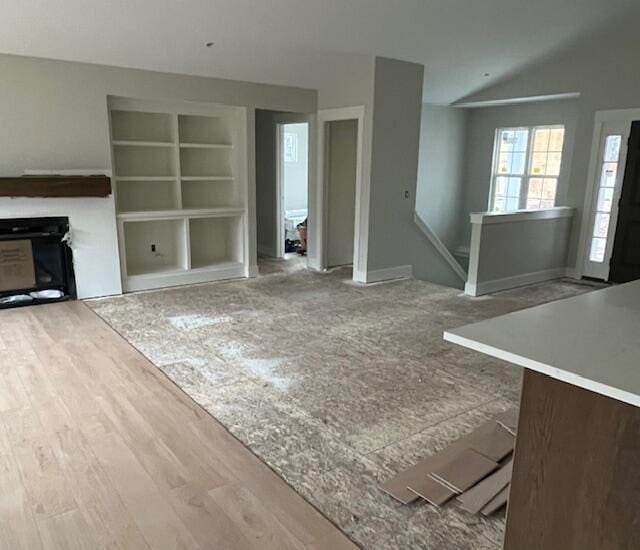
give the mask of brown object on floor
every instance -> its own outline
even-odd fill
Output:
[[[453,489],[458,493],[462,493],[499,468],[498,464],[482,455],[472,449],[465,449],[450,461],[438,468],[432,471],[429,476],[438,481]]]
[[[509,460],[506,464],[496,471],[462,494],[457,499],[461,504],[462,508],[472,513],[478,513],[498,494],[510,483],[512,473],[513,461]]]
[[[486,430],[481,437],[476,438],[470,446],[479,453],[496,462],[500,462],[514,450],[515,440],[514,436],[502,426],[496,422],[492,420],[491,427]]]
[[[440,507],[457,495],[456,491],[449,487],[428,476],[423,478],[420,483],[408,487],[408,490],[433,505]]]
[[[0,548],[37,550],[43,548],[135,548],[144,549],[187,548],[355,548],[345,536],[210,416],[80,301],[0,311],[0,352],[3,361],[0,382]]]
[[[419,498],[415,492],[408,490],[409,486],[420,486],[426,476],[434,470],[447,463],[461,451],[470,448],[498,463],[513,451],[514,437],[494,421],[489,420],[474,431],[460,438],[435,454],[421,460],[413,466],[401,472],[380,486],[380,489],[404,504],[409,504]]]
[[[111,193],[111,181],[109,177],[103,175],[85,176],[44,175],[40,176],[6,177],[0,178],[0,197],[108,197]]]
[[[489,516],[493,514],[498,511],[507,504],[510,490],[510,485],[508,484],[484,506],[481,510],[482,515]]]
[[[519,413],[519,409],[513,408],[497,415],[495,418],[496,422],[512,434],[512,435],[516,435],[518,420]]]
[[[32,246],[31,240],[27,239],[9,240],[0,242],[0,291],[9,291],[25,289],[35,286],[35,273]]]
[[[640,408],[578,387],[526,369],[524,374],[517,447],[515,453],[504,546],[506,550],[608,550],[637,549],[640,536]]]

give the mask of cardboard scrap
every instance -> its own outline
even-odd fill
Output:
[[[27,289],[35,286],[35,273],[31,240],[22,239],[20,240],[14,240],[0,241],[0,291],[7,291]]]
[[[456,491],[446,486],[434,479],[427,476],[418,484],[409,487],[408,489],[416,495],[433,505],[439,507],[457,495]]]
[[[513,408],[496,415],[495,420],[498,424],[515,436],[516,435],[519,413],[519,409]]]
[[[508,503],[508,499],[510,487],[510,483],[492,499],[482,508],[481,513],[485,516],[490,516]]]
[[[440,487],[435,487],[425,480],[432,472],[436,471],[464,451],[470,449],[498,464],[513,451],[514,443],[514,436],[494,420],[489,420],[474,431],[460,438],[433,455],[423,458],[413,466],[399,473],[381,485],[380,489],[403,504],[409,504],[426,495],[419,495],[416,491],[426,492],[428,488],[440,491]],[[455,496],[456,492],[452,486],[447,487],[446,482],[441,480],[440,485],[446,488]],[[439,501],[441,497],[432,499]]]
[[[486,505],[510,483],[513,465],[513,461],[511,458],[506,464],[499,469],[459,496],[457,499],[461,504],[462,508],[472,513],[479,513],[485,505]]]
[[[432,471],[429,476],[434,479],[453,489],[458,493],[462,493],[499,468],[498,464],[472,449],[465,449],[451,460],[442,466]]]

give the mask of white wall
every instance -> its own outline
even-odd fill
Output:
[[[464,173],[464,188],[460,214],[457,218],[457,244],[468,246],[471,232],[469,214],[473,212],[482,212],[488,210],[495,135],[496,129],[501,127],[563,124],[565,128],[565,139],[562,166],[559,178],[556,205],[561,206],[566,204],[570,178],[577,120],[578,116],[577,100],[565,100],[469,109],[465,152]]]
[[[72,234],[72,247],[74,258],[74,266],[78,297],[83,298],[119,293],[121,284],[118,257],[114,203],[112,198],[73,198],[67,199],[53,198],[49,199],[31,198],[1,198],[0,203],[0,218],[68,216]]]
[[[0,55],[0,144],[0,176],[20,175],[26,169],[110,169],[107,95],[149,99],[174,99],[211,102],[247,107],[247,115],[249,206],[250,220],[255,219],[255,155],[254,108],[313,113],[317,107],[317,91],[216,79],[186,76],[104,66],[4,55]],[[90,275],[81,268],[77,278],[79,293],[84,297],[121,293],[118,258],[114,251],[116,239],[113,197],[92,205],[94,214],[75,218],[73,230],[89,239],[75,253],[77,263],[93,265]],[[30,208],[35,203],[5,198],[0,200],[0,216],[7,217],[36,215]],[[107,248],[111,252],[99,258],[84,256],[94,246]],[[256,223],[250,223],[251,258],[255,258]],[[42,204],[61,215],[66,213],[52,201]]]
[[[451,250],[460,243],[457,242],[461,216],[463,212],[463,203],[465,180],[465,167],[467,162],[466,147],[469,112],[465,109],[423,104],[421,119],[420,145],[415,208],[418,214],[428,225],[438,238]]]
[[[295,135],[297,140],[297,149],[298,155],[296,161],[284,162],[284,207],[285,211],[303,209],[307,209],[308,205],[308,155],[309,151],[308,124],[297,123],[299,124],[286,124],[284,132]]]
[[[569,255],[570,265],[575,264],[591,148],[595,112],[599,110],[633,108],[640,108],[640,50],[637,36],[637,20],[630,18],[616,22],[603,32],[586,37],[583,41],[573,44],[538,62],[526,67],[522,71],[501,82],[462,99],[460,103],[523,97],[572,92],[580,92],[581,96],[577,101],[577,116],[571,173],[565,195],[565,204],[577,208],[574,220]]]

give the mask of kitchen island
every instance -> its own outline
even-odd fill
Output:
[[[612,550],[640,548],[640,280],[513,313],[445,332],[445,340],[524,367],[521,401],[504,546],[506,550]]]

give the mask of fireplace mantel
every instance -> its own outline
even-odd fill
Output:
[[[37,175],[39,176],[0,177],[0,197],[59,197],[108,197],[111,193],[111,181],[109,177],[102,175],[87,176],[67,175]]]

